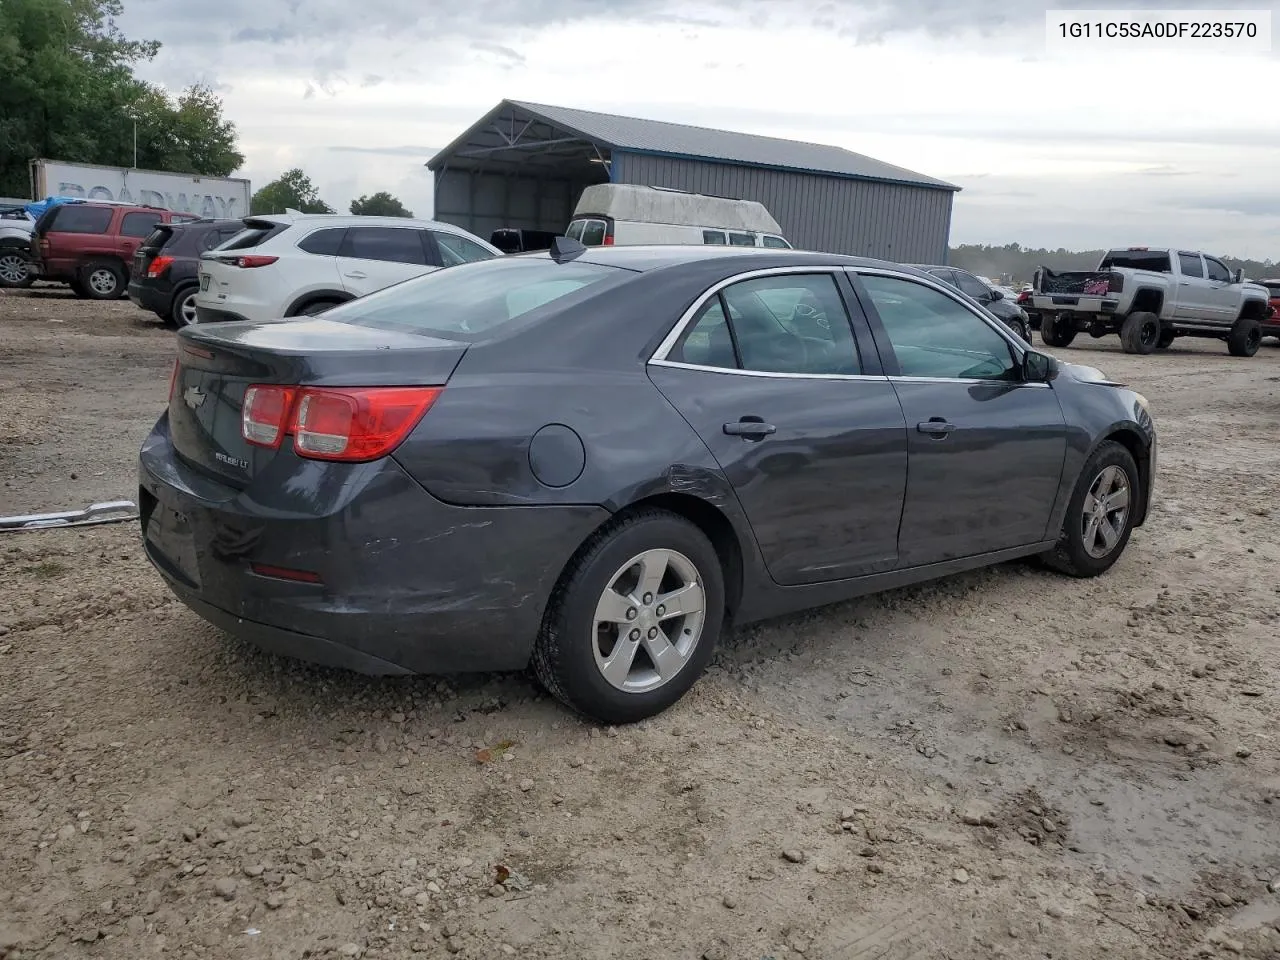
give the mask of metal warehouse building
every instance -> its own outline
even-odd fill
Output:
[[[498,227],[563,231],[585,186],[607,182],[647,185],[762,202],[780,223],[787,238],[798,248],[913,262],[946,263],[954,185],[836,147],[509,100],[502,102],[426,164],[435,174],[435,217],[486,238]]]

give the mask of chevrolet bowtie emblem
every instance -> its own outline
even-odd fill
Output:
[[[204,402],[206,395],[196,386],[191,386],[183,393],[183,399],[187,406],[194,410],[200,407]]]

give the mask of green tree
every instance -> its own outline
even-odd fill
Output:
[[[318,190],[300,168],[292,168],[253,194],[250,211],[254,214],[283,213],[289,208],[305,213],[333,214],[335,210],[319,198]]]
[[[413,213],[405,207],[399,199],[385,191],[380,191],[370,196],[366,195],[352,201],[350,205],[351,215],[364,216],[413,217]]]
[[[125,166],[133,163],[134,124],[137,120],[138,166],[209,176],[226,176],[244,161],[235,148],[235,127],[222,116],[222,104],[207,87],[192,87],[174,101],[164,90],[135,78],[133,66],[154,57],[160,46],[154,41],[129,39],[115,26],[122,9],[120,0],[0,0],[0,167],[0,194],[23,196],[30,190],[29,160],[39,157],[65,161]]]

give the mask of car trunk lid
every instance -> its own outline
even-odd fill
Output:
[[[246,391],[253,385],[279,385],[293,387],[401,387],[445,385],[469,345],[421,335],[352,325],[315,317],[257,323],[243,322],[187,327],[181,332],[169,404],[170,429],[175,451],[186,463],[237,488],[244,488],[278,457],[296,457],[288,436],[275,449],[250,443],[243,434],[243,412]]]
[[[156,225],[155,229],[143,241],[135,253],[131,270],[131,276],[138,279],[147,277],[150,266],[172,237],[174,232],[174,225],[161,223]]]

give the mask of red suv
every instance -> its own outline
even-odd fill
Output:
[[[1266,279],[1253,282],[1266,288],[1269,294],[1269,313],[1262,321],[1263,335],[1280,338],[1280,279]]]
[[[61,204],[48,209],[35,224],[32,250],[34,271],[41,279],[68,283],[78,296],[102,300],[118,299],[126,295],[131,262],[137,249],[158,223],[182,223],[198,219],[193,215],[176,213],[160,208],[96,202]]]

